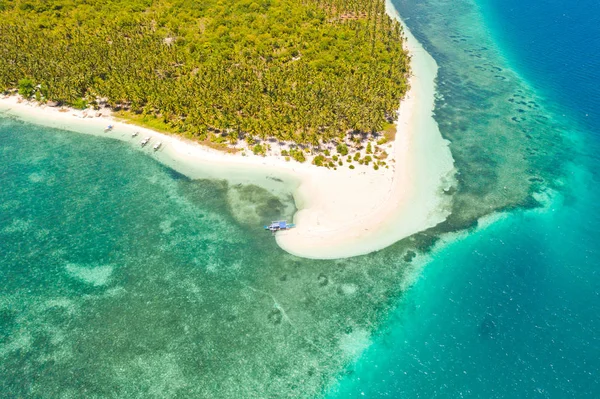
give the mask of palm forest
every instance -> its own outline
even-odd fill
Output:
[[[394,120],[400,101],[408,89],[409,58],[403,47],[402,26],[386,14],[383,0],[0,0],[0,91],[18,90],[20,94],[33,100],[78,108],[109,106],[120,116],[132,122],[200,141],[220,140],[232,144],[242,139],[251,143],[257,140],[274,139],[318,148],[322,143],[344,140],[348,134],[368,134],[380,132]]]

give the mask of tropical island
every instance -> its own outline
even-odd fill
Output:
[[[0,90],[5,91],[0,106],[5,113],[58,128],[96,134],[108,123],[115,127],[106,136],[133,143],[132,136],[144,137],[163,144],[160,151],[151,154],[161,162],[192,178],[224,178],[235,183],[269,185],[274,181],[289,181],[297,209],[294,218],[297,228],[276,236],[279,245],[292,254],[314,258],[336,258],[369,253],[444,221],[449,213],[449,188],[453,183],[453,159],[432,115],[437,64],[404,27],[389,1],[378,0],[347,3],[287,0],[275,1],[208,1],[201,4],[190,1],[37,1],[0,2]],[[258,172],[256,177],[249,177],[249,170]]]
[[[399,102],[407,92],[409,58],[404,48],[401,24],[386,14],[384,0],[362,0],[354,2],[279,0],[212,0],[201,2],[165,0],[151,2],[146,0],[112,1],[27,0],[0,3],[0,51],[3,61],[0,67],[0,89],[17,89],[22,96],[42,102],[81,109],[107,105],[125,120],[161,131],[173,133],[216,147],[245,141],[255,153],[265,154],[265,140],[270,139],[302,145],[300,149],[285,150],[290,158],[303,162],[308,148],[318,165],[331,166],[360,160],[360,156],[348,159],[355,145],[370,154],[366,161],[376,167],[385,165],[384,156],[375,156],[377,144],[393,139],[393,127]],[[322,149],[322,143],[336,143],[337,155]]]

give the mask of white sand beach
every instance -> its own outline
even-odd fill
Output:
[[[333,172],[333,176],[327,174],[309,173],[301,176],[302,183],[296,192],[301,204],[295,218],[298,227],[277,236],[277,243],[287,251],[296,255],[314,258],[336,258],[364,254],[386,247],[406,237],[434,226],[445,220],[450,211],[450,198],[442,192],[452,184],[454,177],[453,159],[448,146],[449,142],[443,139],[433,116],[437,64],[405,26],[406,45],[411,55],[412,75],[410,79],[410,90],[400,106],[393,155],[395,166],[390,176],[376,171],[358,174],[345,170],[341,173]],[[398,13],[389,0],[385,4],[390,16],[400,21]]]
[[[280,247],[294,255],[310,258],[340,258],[366,254],[386,247],[404,238],[442,222],[449,213],[450,197],[442,192],[452,183],[454,172],[453,161],[447,142],[442,137],[432,115],[434,103],[436,63],[405,28],[413,75],[410,80],[411,89],[400,105],[396,139],[390,146],[390,168],[375,170],[369,166],[358,166],[353,171],[346,165],[335,170],[285,160],[282,156],[271,155],[263,157],[247,152],[245,156],[217,151],[186,140],[115,120],[104,111],[100,117],[94,111],[63,110],[20,100],[17,95],[0,98],[0,111],[5,115],[9,115],[42,125],[90,134],[107,136],[130,142],[138,147],[141,138],[150,137],[151,141],[145,151],[153,154],[159,161],[192,178],[213,178],[226,179],[234,183],[250,183],[260,185],[275,193],[292,192],[298,209],[294,219],[296,229],[277,233],[276,240]],[[155,153],[150,148],[158,141],[162,142],[161,150]],[[388,11],[395,19],[399,16],[388,1]],[[104,128],[111,123],[115,127],[109,132],[104,133]],[[131,138],[133,132],[139,132],[135,139]]]

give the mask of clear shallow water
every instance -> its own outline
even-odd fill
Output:
[[[256,221],[277,219],[288,208],[284,201],[255,186],[232,186],[223,181],[191,180],[167,168],[127,144],[114,140],[39,127],[5,118],[0,120],[0,355],[0,397],[65,397],[129,398],[202,397],[220,398],[312,397],[369,343],[372,330],[384,320],[401,292],[398,282],[404,280],[414,258],[403,243],[368,257],[321,262],[298,259],[283,252]],[[241,216],[231,208],[246,210]]]
[[[455,111],[475,116],[481,107],[495,119],[511,115],[510,105],[524,109],[528,101],[518,98],[509,103],[495,102],[494,98],[502,99],[502,85],[472,88],[471,84],[485,82],[491,59],[500,77],[510,65],[520,75],[528,78],[545,96],[536,95],[544,109],[541,127],[543,134],[566,125],[575,152],[554,158],[557,168],[565,160],[570,163],[562,188],[547,197],[545,210],[511,212],[497,222],[453,243],[436,253],[416,284],[406,293],[399,307],[349,374],[330,390],[328,397],[457,398],[595,398],[600,396],[600,317],[600,233],[597,200],[600,196],[598,168],[600,161],[598,113],[600,98],[599,86],[589,83],[598,77],[598,41],[597,19],[600,15],[600,7],[594,2],[488,1],[482,9],[470,1],[446,2],[427,1],[417,3],[409,0],[399,2],[399,9],[409,26],[440,64],[440,100],[437,114],[443,133],[455,137],[458,147],[464,130],[456,130]],[[479,63],[481,75],[462,80],[460,68],[472,71]],[[494,28],[494,43],[483,39],[484,21]],[[472,91],[486,92],[489,97],[479,105],[477,97],[460,98]],[[465,59],[463,55],[482,45],[487,53]],[[444,40],[456,31],[464,32],[453,45]],[[533,89],[522,82],[521,94],[531,95]],[[447,82],[458,92],[445,97]],[[545,144],[554,147],[562,142],[557,141]],[[489,53],[496,46],[496,54]]]
[[[286,208],[285,200],[253,186],[231,186],[221,181],[189,180],[119,142],[38,127],[0,118],[0,349],[0,392],[7,397],[319,397],[336,378],[330,397],[463,397],[598,397],[598,275],[597,142],[591,134],[579,132],[581,124],[562,116],[559,103],[540,95],[511,68],[515,62],[491,36],[471,0],[403,2],[397,4],[412,30],[441,65],[436,117],[443,133],[450,140],[460,174],[453,217],[448,223],[369,256],[339,261],[307,261],[284,254],[255,222],[278,217]],[[402,288],[422,259],[413,255],[427,250],[442,232],[473,225],[475,219],[496,209],[515,210],[503,220],[437,251],[417,283],[406,294]],[[550,204],[548,212],[520,211],[540,203]],[[249,209],[246,216],[231,209]],[[572,150],[582,143],[583,153]]]

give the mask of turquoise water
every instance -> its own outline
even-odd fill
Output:
[[[0,298],[0,397],[93,398],[128,398],[203,397],[218,398],[313,397],[369,343],[374,326],[380,325],[402,292],[399,284],[411,270],[416,255],[402,243],[370,257],[318,262],[296,258],[283,252],[255,220],[268,221],[282,216],[288,207],[285,201],[256,186],[230,185],[224,181],[191,180],[165,167],[125,142],[35,126],[4,117],[0,122]],[[246,210],[240,219],[232,208]]]
[[[426,267],[420,279],[407,294],[403,302],[369,349],[360,359],[331,397],[360,397],[429,398],[435,397],[520,398],[548,397],[573,398],[595,398],[600,394],[598,354],[600,350],[599,328],[600,294],[598,222],[600,218],[595,209],[599,192],[598,188],[572,202],[557,199],[545,212],[517,212],[437,253],[433,262]],[[598,182],[589,175],[576,171],[580,192]]]
[[[600,109],[598,92],[589,87],[589,68],[579,72],[568,97],[553,96],[564,74],[528,68],[527,48],[514,45],[515,37],[500,34],[506,15],[524,16],[520,24],[511,19],[512,29],[521,31],[532,14],[518,9],[538,2],[515,2],[508,7],[490,0],[482,8],[471,0],[403,0],[396,3],[408,26],[440,64],[436,117],[443,135],[450,140],[459,173],[452,215],[446,223],[371,255],[344,260],[320,261],[300,259],[282,252],[256,221],[268,221],[286,214],[290,196],[278,197],[260,187],[184,177],[123,142],[34,126],[8,118],[0,118],[0,342],[0,397],[89,398],[182,398],[423,397],[547,397],[574,398],[599,397],[600,311],[598,179],[599,146],[594,116],[581,115],[583,102],[589,115]],[[549,49],[529,59],[545,66],[540,57],[557,58]],[[551,17],[568,5],[555,3]]]
[[[512,211],[496,222],[440,250],[379,333],[373,344],[354,365],[351,372],[330,390],[330,398],[360,397],[425,398],[596,398],[600,396],[600,317],[600,244],[599,177],[600,86],[590,83],[598,78],[598,49],[600,8],[596,2],[522,1],[488,1],[481,7],[473,2],[401,1],[398,6],[409,26],[439,62],[442,95],[448,82],[461,93],[450,93],[438,102],[441,112],[437,112],[443,133],[454,137],[458,145],[464,130],[456,130],[453,114],[458,109],[470,115],[479,112],[463,105],[470,101],[473,108],[482,107],[495,118],[505,118],[510,104],[494,103],[493,107],[486,107],[495,97],[502,98],[503,85],[482,85],[491,75],[504,82],[508,67],[532,83],[521,82],[520,94],[536,91],[544,110],[544,132],[568,125],[572,153],[553,158],[557,168],[567,159],[567,171],[556,191],[547,192],[544,209]],[[461,96],[472,91],[479,91],[489,96],[484,103],[476,104],[477,96]],[[510,102],[525,110],[529,100],[519,98]],[[475,65],[481,74],[463,78],[462,71],[472,71]],[[448,33],[455,44],[447,43]],[[485,87],[472,88],[475,82]]]

